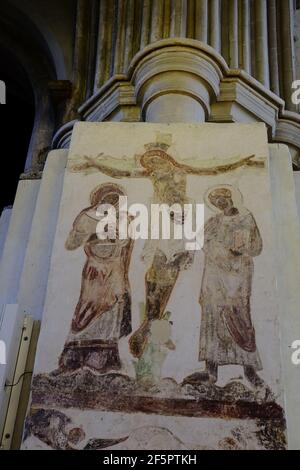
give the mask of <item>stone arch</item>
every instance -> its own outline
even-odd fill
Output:
[[[35,116],[32,134],[28,148],[24,170],[27,171],[38,171],[42,169],[47,154],[51,146],[51,139],[53,134],[55,123],[54,109],[51,100],[49,86],[49,82],[57,79],[55,64],[47,43],[41,34],[27,16],[6,2],[1,2],[0,11],[0,47],[6,56],[11,58],[25,73],[32,90],[34,99]]]

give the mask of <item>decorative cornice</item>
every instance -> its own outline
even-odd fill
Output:
[[[90,102],[88,106],[85,105],[78,109],[83,119],[83,120],[92,121],[104,121],[121,106],[136,106],[136,99],[134,87],[127,81],[116,81],[112,81],[111,87],[103,94],[99,94]]]
[[[58,130],[55,134],[52,141],[52,148],[55,149],[65,149],[69,148],[69,146],[73,129],[73,128],[75,124],[79,120],[74,120],[65,124],[61,127]]]
[[[235,78],[226,78],[222,80],[220,87],[220,93],[217,99],[217,103],[212,105],[212,109],[210,117],[210,122],[221,122],[226,119],[231,122],[239,122],[239,113],[242,112],[252,115],[254,120],[258,121],[263,121],[272,131],[272,136],[275,132],[277,119],[279,110],[273,99],[268,99],[249,86],[250,85],[237,77]],[[223,113],[226,108],[227,115]],[[222,106],[218,105],[222,102]]]
[[[162,51],[165,49],[170,49],[176,48],[183,49],[185,48],[189,51],[193,53],[199,54],[202,56],[206,56],[216,68],[218,68],[224,73],[230,70],[226,62],[222,56],[214,49],[208,45],[200,41],[191,39],[181,38],[169,38],[167,39],[163,39],[147,46],[142,50],[137,53],[133,58],[129,66],[128,71],[128,76],[132,77],[140,64],[142,64],[144,59],[148,56],[152,57],[151,56],[152,52],[157,53],[157,51]]]
[[[188,94],[201,104],[205,112],[207,120],[215,122],[239,122],[239,118],[265,122],[270,130],[270,135],[272,140],[292,145],[300,151],[300,140],[299,136],[300,114],[286,110],[284,100],[272,92],[246,72],[239,69],[230,69],[221,55],[217,53],[215,49],[197,40],[172,38],[161,40],[147,46],[133,57],[126,74],[119,74],[112,77],[91,97],[79,108],[80,119],[87,121],[122,120],[127,121],[142,121],[143,110],[153,99],[166,93]],[[74,123],[74,120],[59,129],[53,140],[53,148],[67,148]],[[177,79],[172,82],[173,72],[177,73]]]
[[[278,120],[275,135],[272,141],[280,143],[283,142],[287,144],[291,145],[297,149],[298,149],[298,158],[294,159],[294,164],[300,169],[300,118],[298,123],[294,120],[284,119],[282,118]]]

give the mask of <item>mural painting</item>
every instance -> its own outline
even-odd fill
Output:
[[[263,245],[259,230],[253,216],[242,204],[242,195],[235,189],[240,199],[239,208],[234,205],[232,198],[233,188],[224,185],[209,190],[206,196],[206,202],[213,210],[218,209],[219,213],[207,221],[205,228],[204,242],[205,264],[202,281],[200,299],[202,315],[200,331],[200,347],[199,360],[206,362],[206,371],[194,374],[185,379],[186,384],[205,381],[216,382],[218,366],[229,364],[241,364],[244,368],[245,377],[255,386],[259,387],[265,385],[256,372],[262,369],[261,361],[256,347],[255,332],[251,319],[251,303],[252,279],[254,267],[252,258],[261,254]]]
[[[269,423],[258,421],[257,427],[252,430],[241,421],[235,421],[231,428],[224,430],[223,435],[217,437],[214,446],[209,444],[211,440],[211,432],[205,433],[197,433],[194,442],[189,443],[187,438],[183,440],[172,431],[166,427],[154,425],[141,425],[131,430],[130,428],[123,432],[123,437],[91,437],[87,436],[81,425],[77,427],[69,416],[55,409],[40,409],[31,413],[27,420],[24,435],[25,442],[31,442],[38,449],[73,450],[154,450],[212,450],[216,448],[223,450],[260,450],[264,449],[273,450],[284,450],[284,444],[285,440],[281,421],[272,421],[272,429]]]
[[[70,333],[59,361],[59,372],[76,370],[86,366],[101,373],[111,370],[121,369],[121,364],[118,347],[118,339],[131,333],[131,297],[128,276],[128,270],[132,246],[132,239],[122,240],[117,239],[107,240],[102,240],[97,237],[96,229],[99,220],[96,214],[98,204],[110,204],[117,207],[119,199],[124,193],[119,186],[107,183],[96,188],[92,191],[90,198],[91,206],[83,210],[76,218],[65,245],[67,250],[74,250],[83,246],[87,259],[82,274],[82,282],[80,296],[73,316]]]
[[[31,448],[31,437],[54,449],[80,448],[84,449],[143,448],[150,442],[159,449],[191,449],[200,448],[241,449],[250,448],[285,449],[285,421],[282,403],[266,378],[253,316],[254,279],[256,274],[255,262],[264,254],[265,241],[255,213],[248,209],[244,193],[233,180],[245,174],[251,179],[251,172],[265,174],[265,160],[257,159],[255,154],[211,166],[194,166],[178,160],[168,151],[173,135],[157,132],[157,142],[144,144],[146,151],[133,157],[130,169],[123,160],[117,168],[114,158],[102,153],[96,157],[76,154],[70,159],[67,178],[80,177],[85,184],[90,177],[90,204],[77,209],[72,227],[64,234],[65,261],[68,253],[82,250],[85,257],[84,265],[77,262],[81,283],[67,336],[54,369],[35,373],[32,385],[32,398],[24,436],[24,448]],[[100,204],[111,204],[118,211],[119,197],[130,193],[130,187],[146,179],[152,183],[151,203],[183,206],[196,199],[204,202],[207,216],[204,228],[204,243],[200,254],[185,249],[184,240],[145,240],[137,258],[138,243],[129,238],[100,239],[97,230],[99,219],[98,208]],[[221,429],[218,443],[208,445],[199,438],[198,444],[188,442],[159,422],[134,428],[125,436],[121,431],[111,439],[100,426],[97,435],[88,433],[83,425],[74,424],[67,412],[70,408],[88,412],[122,414],[123,421],[139,413],[172,419],[197,419],[200,427],[202,420],[231,421],[231,428]],[[191,330],[187,319],[184,332],[177,325],[189,311],[189,293],[186,297],[186,312],[176,307],[176,296],[184,282],[199,285],[193,292],[193,305],[198,305],[193,317],[198,336]],[[180,357],[180,334],[189,335],[198,354],[190,365],[186,356],[181,379],[166,370]],[[221,368],[241,367],[244,374],[219,384]],[[132,287],[141,276],[145,276],[143,298]],[[206,181],[200,192],[195,182],[193,191],[189,191],[188,180]],[[185,211],[180,218],[171,212],[171,224],[184,224]],[[122,186],[115,181],[122,179]],[[201,274],[195,279],[195,271]],[[181,298],[185,295],[182,287]]]

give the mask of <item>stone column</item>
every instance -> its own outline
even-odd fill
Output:
[[[164,1],[162,0],[152,0],[151,4],[152,8],[151,22],[150,33],[150,42],[154,42],[159,40],[163,38],[163,31],[164,9]]]
[[[93,90],[94,77],[94,56],[96,48],[97,25],[94,16],[98,15],[98,6],[95,0],[91,0],[87,2],[84,0],[77,0],[76,22],[76,26],[74,34],[74,54],[72,78],[73,84],[72,98],[68,101],[63,118],[63,123],[73,120],[78,119],[78,108],[80,105]]]
[[[279,313],[282,365],[282,379],[285,395],[285,405],[287,420],[287,428],[289,448],[294,450],[300,448],[299,424],[300,420],[300,366],[292,363],[292,345],[295,340],[300,340],[300,317],[299,313],[300,297],[299,283],[300,275],[300,228],[296,205],[291,156],[286,145],[269,145],[270,151],[270,169],[274,227],[275,249],[274,257],[277,274],[277,285]]]
[[[300,173],[299,171],[295,171],[297,172],[294,172],[295,193],[296,193],[296,202],[298,211],[299,221],[300,219]]]
[[[36,319],[40,319],[42,315],[43,307],[47,284],[53,242],[56,228],[64,175],[68,152],[67,150],[57,150],[49,153],[47,159],[39,192],[32,224],[20,283],[20,287],[17,300],[20,309],[31,315]]]
[[[209,35],[210,39],[209,44],[218,52],[220,52],[221,46],[221,25],[220,0],[209,0],[209,7],[210,11],[209,16],[210,21],[209,24]]]
[[[210,104],[212,96],[217,96],[220,79],[220,69],[212,64],[205,53],[192,47],[199,44],[191,40],[184,43],[177,41],[173,46],[171,40],[165,40],[148,49],[147,53],[141,54],[133,65],[133,82],[138,103],[141,108],[142,120],[149,122],[205,122],[210,114]]]
[[[199,0],[195,2],[195,18],[193,18],[195,22],[195,39],[199,40],[205,43],[207,43],[208,39],[208,0]]]
[[[291,85],[295,79],[296,63],[295,56],[294,33],[295,33],[294,26],[294,0],[281,0],[279,3],[279,16],[281,28],[280,30],[281,36],[281,66],[283,71],[282,78],[283,99],[284,97],[288,110],[297,111],[296,105],[292,103],[291,97],[292,93]]]
[[[186,0],[172,0],[171,4],[170,27],[170,37],[186,37],[187,27],[187,4]]]
[[[1,262],[2,253],[3,251],[6,238],[12,211],[12,208],[8,207],[7,207],[3,209],[0,219],[0,260]]]
[[[28,150],[25,168],[25,172],[36,172],[41,171],[44,165],[46,157],[51,147],[51,140],[53,135],[55,120],[53,107],[51,101],[48,85],[45,85],[41,79],[39,82],[33,84],[35,91],[35,110],[36,108],[34,126]]]
[[[25,255],[30,233],[32,221],[35,209],[36,201],[40,185],[40,179],[22,180],[19,183],[14,204],[12,211],[11,218],[4,247],[0,268],[0,304],[13,304],[17,302],[17,296],[19,288],[20,277],[22,272]]]
[[[268,35],[267,12],[267,4],[266,0],[255,0],[255,10],[254,14],[255,20],[255,39],[256,59],[255,57],[256,65],[256,78],[264,85],[269,88],[270,84],[269,73],[269,66],[268,43]]]
[[[270,87],[272,91],[278,95],[280,95],[279,78],[278,50],[277,25],[277,16],[276,0],[269,0],[268,5],[268,27],[269,47],[270,69]]]
[[[145,113],[145,121],[154,123],[165,122],[205,122],[205,113],[201,104],[192,97],[185,94],[173,93],[168,93],[157,97],[147,105]],[[164,84],[156,82],[158,89]]]
[[[251,13],[250,5],[248,0],[242,0],[239,11],[239,20],[241,24],[241,40],[239,53],[240,61],[239,66],[243,68],[247,73],[251,74]]]
[[[238,21],[238,0],[230,0],[229,5],[229,59],[229,64],[231,68],[237,69],[239,66],[239,52]]]

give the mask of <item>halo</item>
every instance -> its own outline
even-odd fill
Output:
[[[102,199],[109,194],[120,194],[118,195],[123,196],[126,194],[124,189],[119,185],[114,183],[103,183],[92,190],[90,194],[90,202],[92,206],[98,204],[100,201]]]
[[[246,212],[246,208],[244,206],[243,196],[240,190],[235,186],[227,184],[219,184],[212,187],[208,188],[204,195],[204,201],[206,206],[212,211],[216,213],[218,213],[222,212],[221,210],[216,207],[210,202],[209,197],[208,197],[211,192],[216,190],[217,189],[222,189],[222,188],[230,190],[232,199],[234,206],[238,209],[240,213],[242,213]]]
[[[141,155],[139,157],[139,161],[141,165],[145,168],[147,168],[147,164],[146,161],[148,157],[157,157],[162,159],[163,160],[167,161],[176,167],[180,167],[180,166],[173,157],[160,148],[153,149],[153,148],[150,150],[148,150]]]

